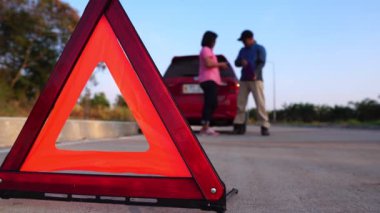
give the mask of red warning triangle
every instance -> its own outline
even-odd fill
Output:
[[[174,206],[220,210],[225,209],[225,187],[196,138],[178,110],[159,73],[133,26],[118,0],[91,0],[84,13],[76,29],[57,63],[48,81],[11,150],[0,169],[0,197],[25,197],[47,199],[46,193],[56,193],[69,195],[65,200],[76,200],[72,195],[95,195],[93,202],[105,202],[102,196],[125,197],[121,203],[134,203],[130,198],[152,198],[157,200],[152,205]],[[80,94],[99,61],[105,62],[122,94],[149,143],[149,150],[145,152],[71,151],[58,149],[55,143]],[[106,173],[112,175],[76,174],[64,172],[73,170]]]
[[[117,39],[113,31],[106,18],[103,16],[93,32],[59,96],[21,169],[21,171],[47,171],[84,170],[106,172],[145,174],[164,176],[189,177],[191,176],[187,168],[170,136],[132,67],[119,44]],[[147,152],[92,152],[68,151],[57,149],[55,143],[79,96],[90,77],[95,67],[101,61],[105,62],[109,69],[124,98],[128,104],[148,142],[151,146]]]

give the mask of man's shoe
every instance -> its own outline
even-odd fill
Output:
[[[239,134],[240,130],[239,126],[241,125],[237,124],[234,124],[233,127],[233,134]]]
[[[233,133],[239,135],[240,135],[244,134],[246,130],[245,125],[246,124],[234,124],[234,128]]]
[[[261,127],[261,135],[264,136],[269,136],[270,134],[269,129],[266,127]]]

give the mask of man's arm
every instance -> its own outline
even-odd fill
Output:
[[[235,66],[240,67],[244,66],[243,61],[242,54],[242,50],[240,50],[238,55],[235,61]]]
[[[240,67],[242,67],[243,66],[242,61],[242,60],[238,58],[238,59],[235,60],[235,66]]]
[[[262,45],[258,50],[258,57],[256,69],[258,70],[262,70],[265,65],[266,61],[266,51],[264,47]]]

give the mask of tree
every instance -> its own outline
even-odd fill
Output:
[[[284,115],[288,121],[294,121],[311,122],[317,120],[317,112],[316,108],[313,104],[307,103],[300,103],[296,104],[284,105]]]
[[[92,99],[91,100],[91,107],[102,108],[109,108],[110,106],[109,100],[108,102],[106,95],[104,94],[106,93],[101,92],[100,93],[96,93]]]
[[[314,108],[317,114],[317,121],[321,121],[323,122],[330,121],[331,119],[331,112],[332,108],[330,106],[324,105],[320,105],[322,106],[314,106]]]
[[[59,0],[14,0],[10,1],[4,0],[0,0],[0,80],[3,84],[12,89],[13,93],[13,97],[7,97],[17,100],[34,100],[39,94],[64,47],[64,46],[74,29],[79,19],[77,12],[66,3],[64,3]]]
[[[359,102],[351,102],[350,104],[354,106],[356,114],[357,119],[361,121],[370,121],[379,120],[380,118],[380,103],[375,100],[367,98]]]
[[[339,106],[337,105],[333,107],[331,111],[331,120],[329,121],[345,121],[356,118],[355,117],[355,110],[347,106]]]
[[[115,107],[125,107],[127,108],[128,106],[124,99],[122,95],[117,95],[115,103]]]

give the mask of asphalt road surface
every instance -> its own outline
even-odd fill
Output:
[[[213,164],[228,188],[234,187],[239,189],[239,194],[229,199],[227,204],[228,212],[246,213],[259,212],[350,212],[380,212],[380,130],[363,130],[316,128],[303,128],[275,127],[271,129],[272,133],[271,137],[261,137],[256,126],[249,126],[247,135],[241,136],[232,135],[227,131],[219,137],[199,136],[200,141]],[[15,199],[0,200],[0,213],[11,213],[65,213],[69,212],[82,213],[129,213],[137,213],[160,212],[168,213],[187,212],[200,212],[200,210],[169,208],[157,208],[107,204],[103,204]],[[147,146],[142,135],[111,140],[95,141],[80,141],[73,144],[63,144],[67,149],[85,149],[92,148],[117,150],[119,147],[145,150]],[[0,149],[0,163],[5,159],[8,149]]]

